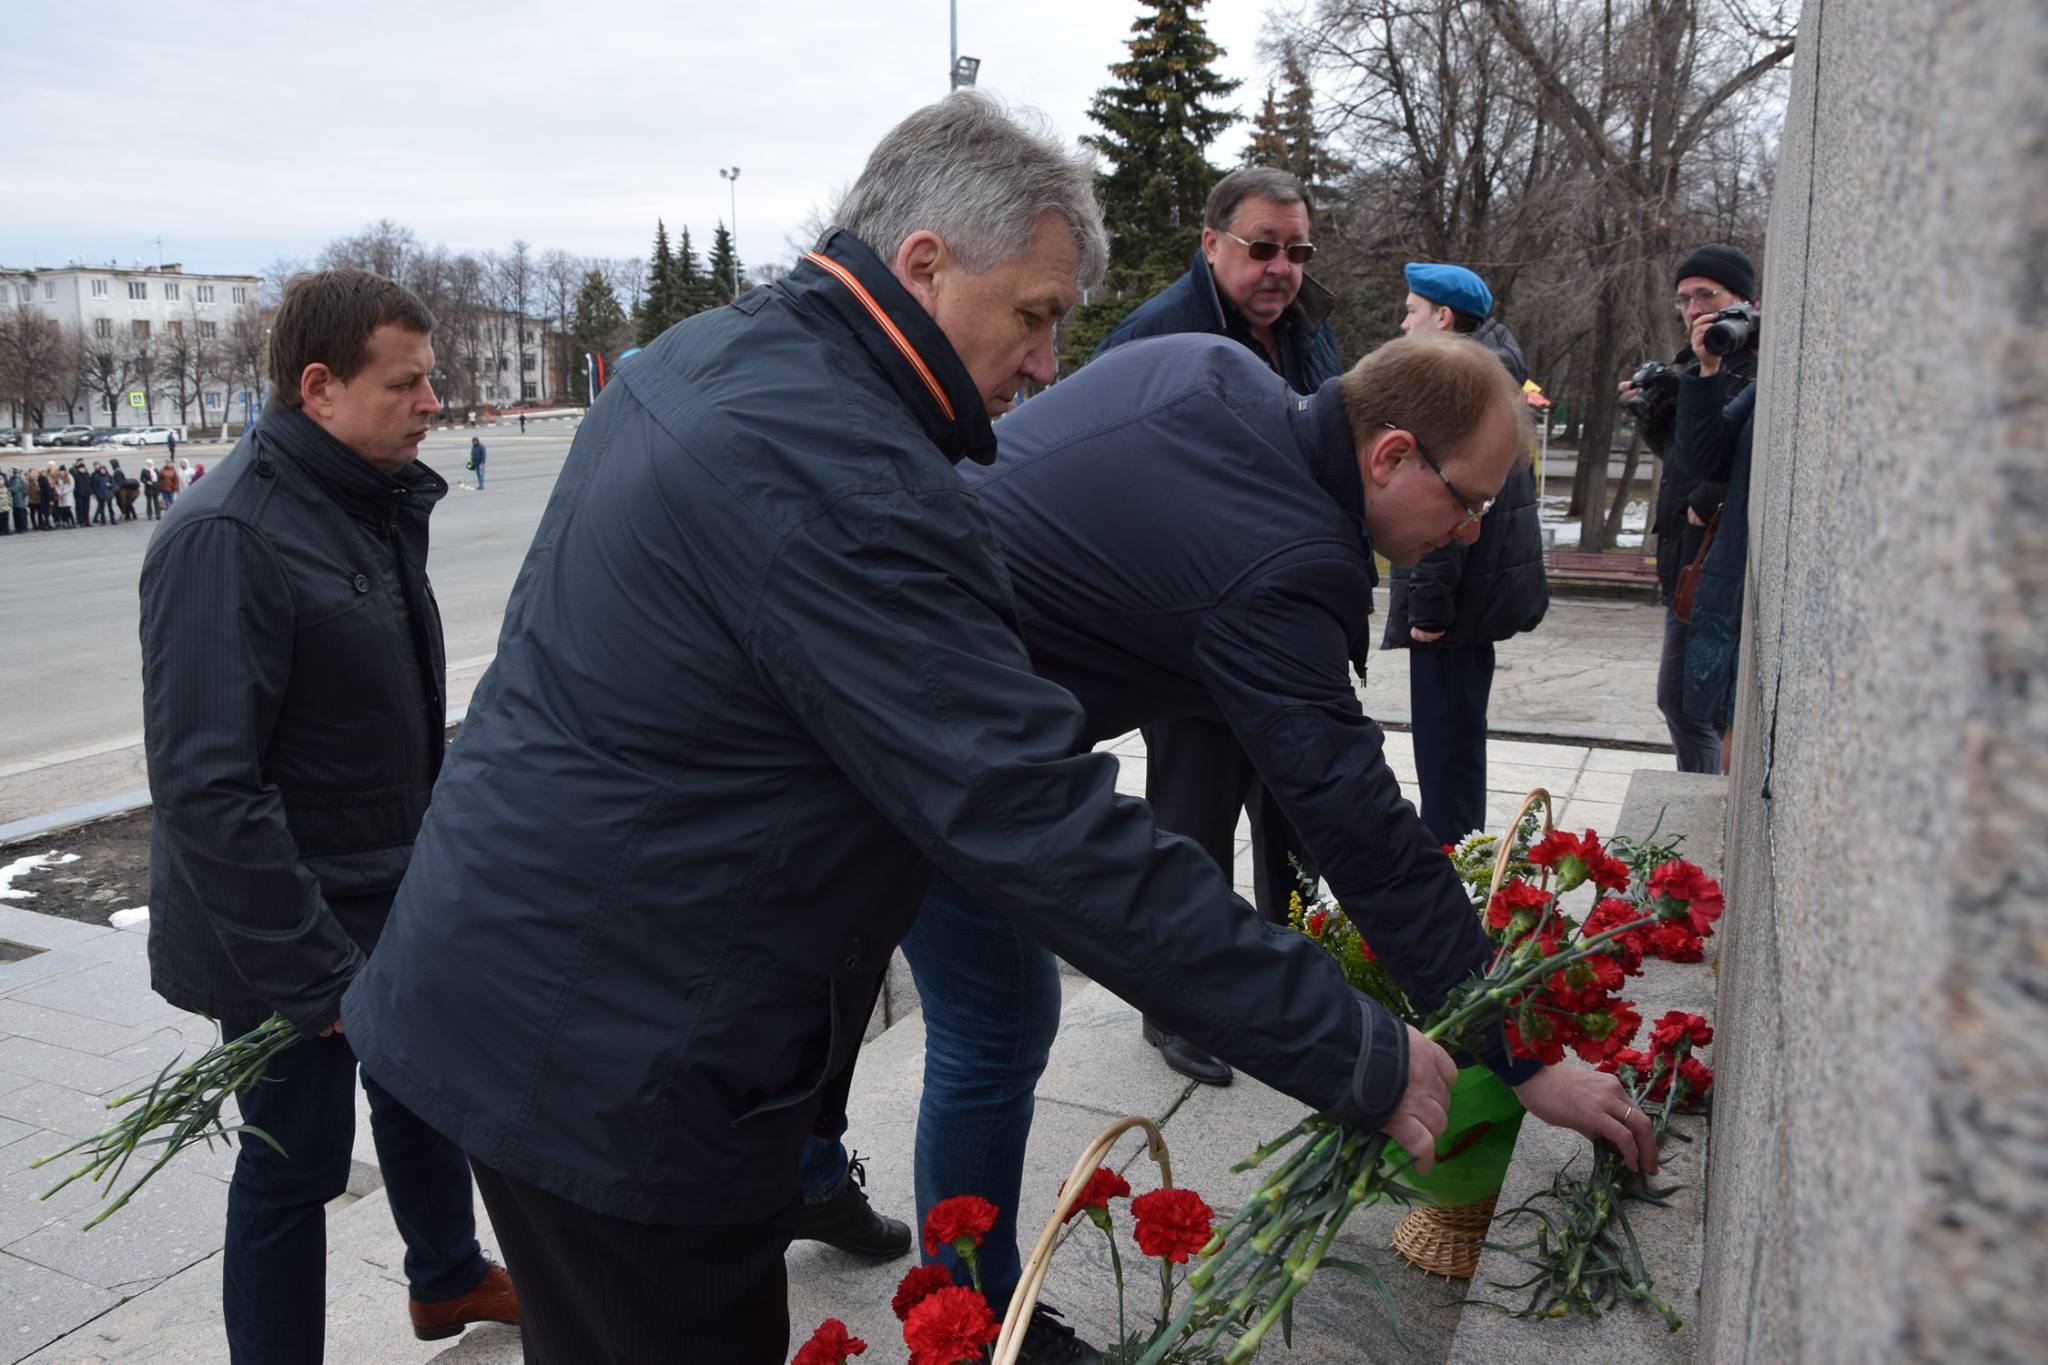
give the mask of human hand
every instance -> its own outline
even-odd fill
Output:
[[[1629,1169],[1652,1175],[1658,1170],[1656,1144],[1649,1118],[1634,1103],[1616,1077],[1581,1066],[1565,1064],[1548,1066],[1514,1089],[1526,1110],[1543,1121],[1581,1133],[1590,1139],[1605,1139],[1617,1148]]]
[[[331,1024],[321,1030],[318,1036],[324,1038],[345,1033],[344,1023],[338,1016]]]
[[[1706,522],[1701,517],[1695,508],[1689,506],[1685,509],[1688,522],[1695,526],[1705,526]]]
[[[1631,381],[1625,380],[1618,385],[1618,394],[1620,399],[1624,401],[1632,397],[1639,391],[1637,386]]]
[[[1456,1077],[1456,1068],[1447,1052],[1412,1026],[1407,1026],[1409,1053],[1408,1084],[1395,1111],[1381,1131],[1410,1155],[1415,1172],[1428,1172],[1436,1162],[1435,1143],[1447,1125],[1449,1089]]]
[[[1706,330],[1711,326],[1718,314],[1705,313],[1693,319],[1690,325],[1690,346],[1699,363],[1699,372],[1704,378],[1716,375],[1721,367],[1722,357],[1706,350],[1703,343]]]
[[[1411,627],[1410,632],[1412,639],[1419,642],[1432,643],[1443,638],[1446,632],[1442,630],[1430,631],[1415,627]]]

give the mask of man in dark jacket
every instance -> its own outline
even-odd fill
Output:
[[[1699,478],[1670,457],[1675,413],[1674,392],[1653,393],[1651,408],[1638,422],[1644,440],[1663,462],[1654,522],[1659,580],[1667,608],[1657,691],[1658,706],[1667,723],[1681,772],[1719,773],[1720,732],[1714,725],[1689,713],[1684,705],[1684,671],[1691,629],[1669,606],[1676,594],[1680,572],[1696,558],[1708,525],[1728,494],[1725,482]],[[1730,245],[1711,243],[1698,248],[1676,267],[1677,308],[1689,336],[1697,322],[1735,304],[1755,301],[1755,270],[1747,255]],[[1700,401],[1730,402],[1756,375],[1756,354],[1752,346],[1727,358]],[[1685,376],[1698,376],[1701,366],[1690,344],[1672,360]],[[1636,393],[1633,383],[1620,386],[1624,399]]]
[[[355,1058],[338,1024],[341,994],[376,945],[442,757],[445,703],[442,632],[426,573],[429,513],[447,485],[415,457],[437,403],[427,378],[433,366],[432,317],[407,289],[364,271],[305,274],[288,283],[268,340],[273,408],[205,484],[167,513],[146,554],[140,582],[146,751],[153,805],[149,942],[152,984],[171,1004],[215,1017],[227,1037],[240,1036],[278,1012],[303,1034],[239,1100],[243,1119],[277,1139],[285,1154],[244,1135],[229,1195],[223,1269],[224,1312],[232,1359],[249,1365],[320,1361],[324,1342],[325,1204],[345,1189],[353,1140]],[[478,1248],[465,1156],[364,1074],[379,1162],[403,1239],[413,1330],[423,1338],[452,1336],[473,1320],[517,1321],[517,1304],[504,1271],[485,1262]]]
[[[1491,947],[1450,864],[1402,794],[1383,756],[1383,733],[1358,705],[1350,664],[1370,650],[1374,549],[1403,564],[1474,531],[1468,501],[1494,491],[1526,448],[1526,403],[1487,350],[1445,337],[1393,341],[1309,397],[1297,396],[1242,348],[1207,336],[1148,341],[1100,359],[1001,422],[998,461],[965,474],[1004,551],[1033,667],[1081,701],[1089,743],[1169,718],[1210,717],[1239,737],[1346,909],[1410,997],[1425,1011],[1486,960]],[[1061,995],[1053,956],[960,890],[942,884],[903,943],[926,1016],[926,1071],[916,1139],[919,1214],[939,1197],[973,1192],[1007,1210],[1016,1204],[1035,1087],[1057,1029]],[[1540,1117],[1635,1146],[1619,1084],[1588,1070],[1509,1062],[1497,1050],[1490,1060]],[[1000,1303],[1020,1274],[1013,1219],[1004,1218],[980,1244],[980,1282]],[[1283,1008],[1258,983],[1225,981],[1212,1007]],[[1005,1023],[977,1018],[976,1000],[1002,999]],[[1647,1123],[1629,1114],[1647,1148]]]
[[[469,468],[475,473],[478,491],[485,487],[485,475],[486,449],[479,436],[473,436],[468,459]]]
[[[883,138],[819,246],[788,277],[670,329],[619,372],[585,418],[509,602],[497,654],[451,751],[383,942],[343,1002],[349,1036],[378,1078],[467,1150],[520,1292],[530,1362],[667,1359],[683,1331],[697,1359],[779,1365],[788,1352],[783,1250],[802,1214],[798,1171],[806,1134],[840,1132],[852,1065],[883,975],[936,870],[1094,976],[1299,1099],[1425,1152],[1453,1069],[1447,1055],[1354,991],[1313,942],[1259,925],[1199,849],[1158,835],[1143,805],[1115,794],[1113,760],[1088,751],[1086,719],[1071,693],[1032,672],[1002,554],[953,461],[994,456],[990,414],[1050,375],[1053,325],[1107,256],[1088,169],[1052,140],[1023,132],[984,96],[962,91],[914,114]]]
[[[1549,606],[1533,472],[1526,458],[1516,462],[1489,507],[1477,519],[1477,540],[1459,538],[1408,566],[1393,566],[1389,618],[1382,649],[1409,649],[1411,721],[1422,818],[1439,843],[1454,844],[1485,824],[1487,717],[1497,642],[1538,626]],[[1519,346],[1506,324],[1490,316],[1493,296],[1481,277],[1464,267],[1410,262],[1403,269],[1410,289],[1400,330],[1411,335],[1445,332],[1470,335],[1493,351],[1518,385],[1529,377]]]
[[[1096,357],[1136,339],[1174,334],[1206,333],[1234,339],[1275,370],[1296,393],[1312,394],[1343,368],[1328,317],[1336,299],[1304,270],[1313,253],[1311,213],[1304,188],[1295,176],[1274,168],[1252,166],[1221,178],[1206,202],[1201,243],[1186,275],[1137,308],[1098,348]],[[1231,874],[1240,810],[1248,815],[1253,848],[1255,905],[1263,919],[1284,924],[1297,861],[1309,865],[1301,842],[1229,727],[1210,717],[1190,717],[1146,726],[1146,794],[1162,827],[1195,839]],[[1149,1017],[1142,1032],[1173,1070],[1206,1084],[1228,1084],[1233,1072],[1223,1061]]]

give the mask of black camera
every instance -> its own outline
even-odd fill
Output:
[[[1641,365],[1631,376],[1629,381],[1638,391],[1620,401],[1620,406],[1640,419],[1647,418],[1656,410],[1675,402],[1677,387],[1682,371],[1671,365],[1655,361],[1648,361]]]
[[[1738,304],[1715,314],[1702,339],[1702,346],[1708,352],[1718,356],[1726,356],[1754,346],[1760,327],[1760,312],[1747,304]]]

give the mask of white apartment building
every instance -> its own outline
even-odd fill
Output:
[[[103,266],[81,265],[32,269],[0,267],[0,310],[28,304],[57,322],[64,331],[103,341],[161,341],[185,327],[216,349],[230,338],[237,321],[258,299],[260,280],[256,275],[188,274],[177,265],[123,267],[111,262]],[[244,392],[245,386],[217,376],[195,388],[193,407],[181,418],[168,381],[158,376],[141,406],[133,402],[141,387],[133,381],[111,412],[104,396],[87,392],[78,407],[78,421],[97,426],[143,426],[153,409],[156,422],[205,426],[241,420],[244,410],[258,401],[258,395]],[[63,424],[64,409],[44,414],[51,424]]]

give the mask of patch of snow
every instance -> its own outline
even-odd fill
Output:
[[[1569,501],[1567,496],[1545,494],[1541,500],[1540,514],[1549,545],[1556,548],[1574,548],[1580,543],[1580,528],[1577,520],[1566,518]],[[1649,515],[1649,504],[1643,500],[1632,500],[1624,507],[1620,532],[1616,538],[1616,548],[1639,548],[1644,544]]]
[[[109,917],[109,924],[118,929],[126,929],[147,924],[149,913],[147,905],[114,911]]]
[[[16,879],[41,868],[59,866],[80,860],[78,855],[52,851],[48,853],[29,855],[0,867],[0,900],[33,899],[38,893],[14,889],[12,884]]]

